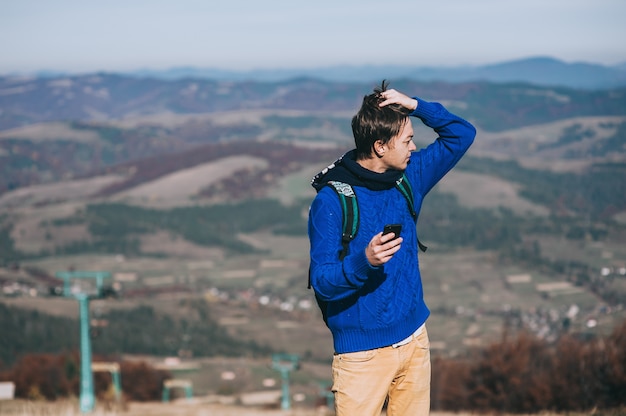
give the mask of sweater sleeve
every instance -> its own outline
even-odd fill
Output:
[[[353,294],[365,284],[369,271],[377,268],[370,265],[363,250],[359,252],[349,252],[343,261],[339,260],[339,254],[341,250],[342,214],[339,200],[333,191],[326,187],[320,191],[314,200],[310,208],[308,229],[310,242],[310,274],[311,284],[317,296],[326,301],[340,300]]]
[[[476,134],[476,130],[472,124],[462,118],[451,113],[441,104],[427,101],[414,97],[418,101],[418,105],[411,115],[418,118],[427,126],[433,129],[438,135],[437,139],[432,143],[414,154],[411,162],[417,164],[416,176],[410,177],[411,183],[419,183],[421,193],[424,195],[430,191],[444,175],[451,170],[461,158],[472,144]]]

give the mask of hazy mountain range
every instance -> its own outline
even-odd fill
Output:
[[[170,80],[101,73],[52,78],[0,78],[0,131],[42,122],[57,121],[93,121],[163,113],[194,114],[244,110],[346,111],[351,112],[358,106],[363,94],[379,82],[349,82],[318,80],[303,78],[272,82],[256,81],[230,81],[195,78]],[[519,83],[464,82],[455,83],[431,82],[392,78],[391,86],[401,91],[409,91],[425,99],[449,103],[486,130],[500,130],[579,116],[618,116],[626,114],[625,88],[590,90],[559,87],[545,87]]]
[[[586,89],[607,89],[626,85],[626,62],[610,66],[587,62],[577,62],[569,63],[549,57],[539,56],[479,66],[459,66],[451,67],[435,66],[359,65],[329,66],[324,67],[293,69],[259,69],[243,71],[185,66],[174,67],[167,69],[142,69],[134,71],[119,72],[118,74],[167,80],[178,80],[188,78],[228,81],[239,81],[248,80],[274,82],[300,78],[309,78],[337,82],[375,82],[385,79],[409,79],[419,81],[467,82],[472,81],[503,82],[521,82],[544,86],[557,86]],[[67,72],[43,70],[35,73],[35,77],[52,78],[73,75]],[[5,76],[23,76],[24,74],[12,73]]]
[[[343,82],[347,81],[362,82],[378,81],[384,78],[398,79],[403,78],[421,81],[465,82],[472,81],[505,82],[524,82],[544,86],[561,86],[586,89],[611,88],[626,85],[626,64],[611,66],[583,62],[569,63],[548,57],[535,57],[481,66],[440,67],[428,66],[395,66],[391,65],[367,66],[339,66],[305,69],[276,69],[241,71],[232,71],[210,68],[178,67],[165,70],[144,70],[128,73],[130,75],[163,79],[202,78],[237,81],[245,80],[270,81],[278,81],[301,77]]]

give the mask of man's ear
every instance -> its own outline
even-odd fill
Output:
[[[378,140],[374,142],[373,149],[373,150],[377,157],[379,158],[383,157],[384,154],[386,150],[386,147],[382,140]]]

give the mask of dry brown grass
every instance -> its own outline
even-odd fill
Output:
[[[318,416],[330,413],[323,410],[307,408],[294,408],[288,411],[284,411],[280,409],[266,409],[255,407],[248,407],[218,403],[205,403],[195,398],[189,401],[185,399],[174,401],[169,403],[153,402],[142,403],[138,402],[129,403],[126,408],[121,410],[109,409],[101,404],[97,404],[94,410],[89,414],[93,416],[206,416],[212,415],[229,416]],[[0,401],[0,414],[8,416],[75,416],[82,415],[77,400],[50,402],[44,402],[20,400]]]
[[[550,170],[557,172],[575,172],[585,168],[596,162],[601,162],[603,158],[597,159],[590,157],[575,159],[563,157],[563,152],[575,149],[583,153],[592,144],[615,134],[616,125],[624,121],[624,116],[603,116],[601,117],[576,117],[543,124],[537,124],[515,129],[498,132],[479,131],[475,142],[469,152],[472,156],[487,157],[509,160],[519,160],[522,165],[530,168]],[[560,146],[556,149],[546,149],[540,150],[542,145],[556,142],[563,133],[564,129],[569,128],[578,124],[583,130],[590,129],[596,133],[592,140],[582,141],[566,146]]]
[[[256,407],[249,407],[211,402],[205,402],[195,398],[190,401],[183,399],[168,403],[155,402],[141,403],[129,403],[126,409],[120,410],[108,409],[101,404],[97,404],[93,412],[88,414],[95,416],[207,416],[211,415],[228,416],[329,416],[335,413],[323,407],[319,408],[302,408],[295,406],[290,410],[282,410],[278,408],[269,409]],[[9,401],[0,401],[0,414],[8,416],[78,416],[84,414],[80,412],[77,400],[71,400],[52,402],[37,402],[22,400],[13,400]],[[479,414],[470,412],[462,412],[458,413],[433,411],[430,416],[479,416]],[[542,412],[536,416],[558,416],[558,413]],[[581,416],[595,413],[568,413],[568,416]],[[617,415],[621,413],[608,412],[610,413],[596,413],[606,415]]]
[[[215,161],[176,171],[149,182],[144,183],[118,194],[112,199],[127,202],[141,202],[146,205],[160,208],[183,205],[189,202],[189,198],[196,194],[206,187],[220,180],[231,176],[234,172],[266,167],[268,161],[252,156],[243,155],[223,158]]]
[[[458,197],[460,205],[472,208],[490,208],[498,206],[508,208],[521,215],[528,213],[544,216],[548,215],[549,211],[546,207],[535,204],[519,196],[519,191],[520,185],[493,176],[466,172],[462,171],[458,171],[449,173],[438,185],[440,191],[453,194]]]

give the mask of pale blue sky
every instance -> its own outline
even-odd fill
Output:
[[[311,0],[307,2],[288,0],[0,0],[0,74],[17,71],[56,70],[74,72],[135,70],[143,68],[162,69],[180,66],[190,66],[245,70],[260,68],[293,68],[372,64],[429,66],[480,65],[533,56],[551,56],[569,62],[581,61],[610,64],[626,62],[626,0],[360,0]]]

